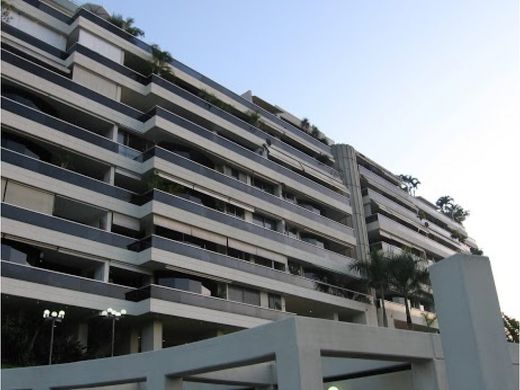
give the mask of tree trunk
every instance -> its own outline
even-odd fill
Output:
[[[385,298],[384,289],[382,286],[380,289],[380,293],[382,301],[382,305],[383,323],[384,327],[388,327],[388,322],[386,310],[385,305]]]
[[[404,295],[405,304],[406,314],[408,329],[411,329],[412,327],[412,322],[409,305],[407,295]]]

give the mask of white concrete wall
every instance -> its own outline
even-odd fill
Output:
[[[91,49],[99,54],[104,56],[117,63],[122,63],[122,50],[118,47],[99,37],[93,34],[86,30],[80,29],[78,42],[84,46]],[[109,35],[106,32],[105,35]]]
[[[32,19],[15,11],[10,13],[11,19],[9,24],[18,29],[33,36],[38,39],[56,47],[61,50],[65,50],[67,40],[65,35],[61,34],[41,23],[39,23]]]

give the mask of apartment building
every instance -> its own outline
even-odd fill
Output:
[[[420,196],[413,196],[403,188],[402,181],[399,177],[348,145],[333,145],[333,152],[352,197],[355,232],[359,256],[369,258],[371,250],[380,251],[390,256],[406,250],[425,260],[425,267],[456,253],[472,253],[479,248],[469,235],[462,224],[439,212],[436,206]],[[412,302],[412,306],[423,311],[435,311],[430,302]],[[402,322],[399,313],[401,308],[389,305],[392,315]],[[393,301],[403,303],[402,298],[395,296]]]
[[[111,24],[96,7],[81,8],[65,0],[11,0],[8,15],[2,23],[2,296],[3,317],[23,312],[39,319],[44,309],[66,310],[67,322],[80,342],[101,356],[106,355],[109,326],[98,314],[107,308],[124,309],[129,313],[117,324],[116,354],[159,349],[219,335],[297,315],[377,326],[377,312],[363,280],[349,268],[355,258],[366,258],[369,248],[411,248],[434,262],[454,252],[468,250],[471,240],[461,243],[452,239],[449,232],[463,228],[435,211],[431,204],[402,192],[396,177],[349,146],[336,145],[319,131],[307,131],[300,119],[250,93],[238,95],[174,59],[168,66],[170,78],[147,72],[152,56],[151,46]],[[395,312],[404,316],[404,307],[396,302]]]

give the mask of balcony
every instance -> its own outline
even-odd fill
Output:
[[[147,132],[153,129],[153,124],[160,118],[165,119],[168,123],[179,126],[188,133],[187,140],[200,137],[212,144],[210,150],[221,147],[225,149],[220,153],[224,155],[233,154],[247,166],[253,162],[257,170],[268,170],[266,174],[279,177],[281,182],[288,179],[292,182],[291,186],[305,186],[302,191],[316,191],[315,196],[321,199],[324,195],[328,196],[328,201],[341,211],[349,203],[348,197],[332,190],[275,162],[265,158],[231,141],[217,135],[208,130],[172,113],[159,107],[146,114],[95,92],[53,72],[47,70],[29,61],[23,59],[5,50],[2,50],[2,61],[12,64],[19,68],[43,78],[62,87],[78,95],[102,106],[103,110],[110,109],[112,113],[118,117],[122,115],[126,117],[140,130],[143,126],[143,121],[148,121]],[[91,109],[96,109],[94,105]],[[118,148],[116,144],[113,148]]]
[[[360,173],[363,176],[368,180],[368,182],[378,187],[384,192],[386,191],[387,193],[403,202],[411,208],[416,208],[410,195],[398,187],[379,176],[375,173],[360,165],[358,165]]]
[[[281,132],[287,133],[293,138],[311,146],[312,148],[332,157],[329,146],[324,144],[293,126],[285,122],[276,116],[264,109],[245,99],[239,95],[227,89],[221,85],[174,59],[171,64],[176,69],[190,76],[211,88],[219,92],[253,112],[257,111],[265,118],[274,123],[279,127]],[[150,46],[138,39],[130,35],[101,18],[83,9],[81,9],[70,23],[80,16],[83,17],[116,35],[136,45],[147,52],[151,52]]]
[[[295,314],[278,311],[244,303],[226,300],[226,299],[199,294],[188,291],[162,286],[152,284],[130,292],[126,293],[126,299],[131,301],[138,302],[151,299],[157,299],[191,306],[200,307],[217,311],[231,313],[273,321],[285,318]]]
[[[46,229],[85,239],[90,240],[96,243],[100,243],[127,250],[136,240],[125,236],[109,232],[104,230],[50,215],[40,213],[2,202],[1,213],[2,218],[10,219]]]
[[[416,213],[396,203],[375,191],[368,189],[368,197],[373,201],[385,212],[394,215],[398,218],[408,223],[416,226],[416,229],[425,231],[436,236],[441,240],[447,241],[447,245],[451,245],[460,250],[464,250],[466,246],[451,237],[451,232],[448,231],[425,219],[421,220],[418,217]]]
[[[273,244],[277,245],[279,252],[289,256],[299,257],[295,253],[300,254],[302,259],[309,258],[315,263],[319,257],[321,264],[326,264],[332,269],[346,270],[351,262],[351,258],[329,250],[319,248],[313,245],[286,235],[254,224],[185,199],[162,191],[154,190],[149,193],[144,201],[151,201],[152,205],[150,209],[153,214],[162,209],[157,204],[164,204],[172,207],[172,214],[180,221],[189,224],[193,224],[193,219],[204,219],[207,228],[222,232],[221,228],[227,230],[230,236],[246,242],[251,241],[245,237],[250,237],[257,245],[266,249],[272,249]]]
[[[75,276],[63,273],[5,261],[1,261],[1,276],[33,283],[76,291],[124,300],[126,299],[126,294],[133,290],[132,288],[118,285],[111,284],[100,281],[79,276]]]
[[[221,185],[229,187],[229,190],[225,192],[232,198],[252,205],[261,204],[267,210],[278,215],[282,215],[288,212],[295,214],[298,221],[304,225],[315,226],[314,229],[320,232],[320,227],[314,225],[318,224],[327,227],[326,234],[330,235],[344,241],[344,236],[348,236],[353,237],[353,229],[350,227],[335,221],[306,208],[285,200],[234,178],[220,173],[203,165],[159,147],[156,147],[143,154],[143,161],[153,158],[161,159],[173,164],[182,169],[176,169],[175,175],[183,177],[182,170],[188,171],[186,179],[195,178],[199,175],[203,176],[205,180],[204,185],[210,189],[217,192],[222,192]]]
[[[441,257],[446,257],[456,253],[455,251],[399,223],[381,214],[374,214],[378,217],[375,221],[368,223],[367,228],[369,232],[380,230],[380,234],[388,237],[392,239],[399,237],[420,248],[422,248],[435,254]]]
[[[95,133],[35,109],[16,101],[2,96],[1,103],[2,110],[6,111],[56,130],[62,133],[82,140],[93,144],[107,150],[117,153],[118,151],[118,144],[102,136]]]
[[[11,164],[28,170],[43,175],[77,186],[105,195],[110,196],[125,202],[133,202],[136,196],[136,194],[121,188],[115,187],[105,182],[91,178],[64,168],[62,168],[5,148],[1,148],[2,153],[1,158],[3,163]]]
[[[325,195],[336,208],[343,209],[349,204],[349,198],[297,173],[231,141],[166,110],[160,107],[157,107],[148,114],[151,119],[145,124],[145,132],[152,136],[160,137],[161,131],[172,132],[163,128],[170,125],[183,130],[179,131],[175,131],[174,135],[190,141],[192,144],[197,144],[199,140],[206,146],[208,150],[213,150],[220,155],[227,156],[235,161],[242,161],[245,167],[249,166],[254,170],[260,172],[265,171],[266,175],[270,176],[274,179],[278,178],[280,182],[287,182],[290,187],[299,187],[302,185],[313,191],[313,196],[322,200]],[[305,193],[305,188],[301,190]]]

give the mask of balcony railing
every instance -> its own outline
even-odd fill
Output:
[[[159,147],[154,147],[144,152],[140,160],[145,161],[153,157],[163,159],[171,163],[218,182],[260,199],[314,221],[332,228],[340,230],[342,234],[353,235],[353,229],[346,225],[342,224],[294,203],[287,201],[280,197],[268,193],[234,178],[223,174],[177,154]]]
[[[1,271],[2,277],[6,277],[40,284],[54,287],[63,288],[71,290],[125,300],[126,294],[135,289],[119,285],[111,284],[102,281],[68,274],[8,261],[1,260]]]
[[[7,163],[21,167],[36,173],[51,177],[58,180],[103,194],[127,202],[133,202],[137,194],[121,188],[113,186],[107,183],[72,171],[25,155],[2,147],[1,149],[2,153],[1,158],[3,163]]]
[[[19,221],[43,228],[89,240],[99,243],[105,244],[123,249],[128,249],[136,240],[125,236],[61,218],[37,212],[6,203],[2,203],[1,208],[1,214],[3,218]]]
[[[187,130],[209,139],[213,142],[247,158],[263,165],[276,172],[283,172],[284,175],[296,182],[301,183],[322,193],[342,203],[348,203],[348,197],[332,190],[327,187],[259,155],[227,139],[217,135],[210,131],[168,111],[158,106],[151,110],[145,114],[131,107],[100,94],[56,73],[55,73],[2,49],[2,61],[13,64],[22,69],[45,79],[71,91],[138,121],[145,121],[156,115],[170,122],[181,126]],[[112,146],[117,153],[119,148],[116,144]]]
[[[212,251],[207,250],[196,246],[155,235],[153,235],[140,241],[134,245],[132,249],[139,251],[145,250],[151,248],[155,248],[179,255],[188,257],[214,264],[253,274],[297,286],[349,299],[367,303],[372,302],[372,297],[366,294],[339,286],[274,269]]]
[[[349,257],[327,249],[323,249],[299,239],[292,238],[282,233],[262,227],[253,223],[248,222],[219,211],[166,192],[158,190],[154,190],[149,192],[143,201],[147,199],[165,204],[197,215],[239,230],[245,232],[251,233],[288,246],[288,247],[295,248],[322,258],[327,258],[337,262],[346,267],[354,260]]]
[[[173,288],[152,284],[136,290],[126,293],[126,299],[131,301],[140,302],[147,299],[156,299],[210,309],[222,312],[226,312],[274,321],[294,315],[293,313],[284,312],[245,303],[232,301],[225,299]]]
[[[379,228],[391,234],[399,236],[421,248],[423,248],[440,256],[445,257],[449,256],[455,253],[455,250],[449,248],[397,222],[381,214],[377,214],[377,219]]]

